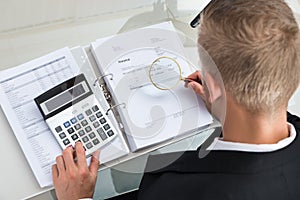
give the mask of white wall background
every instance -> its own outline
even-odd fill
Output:
[[[166,1],[174,6],[178,5],[179,9],[197,9],[197,5],[201,4],[201,1],[193,0],[0,0],[0,32],[7,32],[24,29],[60,23],[66,23],[104,15],[106,15],[140,8],[151,7],[154,3],[158,4],[166,2]]]
[[[95,39],[117,33],[128,21],[128,20],[146,13],[160,13],[159,15],[173,15],[181,17],[187,16],[192,17],[196,15],[199,11],[199,5],[208,0],[111,0],[0,0],[0,70],[15,66],[45,54],[59,48],[66,46],[72,47],[79,45],[86,45]],[[136,23],[155,23],[156,18],[163,17],[155,14]],[[166,6],[171,10],[171,14],[166,12]]]

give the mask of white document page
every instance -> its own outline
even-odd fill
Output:
[[[183,55],[183,47],[177,34],[171,22],[168,22],[127,33],[116,39],[112,37],[100,39],[93,43],[91,47],[99,67],[102,74],[112,74],[112,80],[108,75],[106,80],[114,98],[118,104],[125,103],[126,107],[118,106],[130,146],[133,151],[155,144],[162,142],[185,133],[189,133],[198,128],[212,123],[212,118],[206,109],[202,101],[195,95],[191,89],[187,89],[183,87],[183,82],[175,89],[165,91],[159,90],[150,84],[148,74],[149,64],[157,58],[161,56],[171,57],[177,60],[181,66],[183,77],[195,71],[183,62],[185,60],[175,54]],[[152,30],[145,30],[148,28],[152,28]]]
[[[56,85],[78,74],[79,72],[79,68],[68,48],[63,48],[47,55],[24,64],[17,67],[0,72],[0,92],[1,106],[20,145],[28,161],[37,180],[41,187],[52,185],[51,166],[55,161],[56,156],[61,155],[61,149],[49,129],[38,109],[33,99],[42,93]]]
[[[101,148],[100,162],[103,166],[110,167],[120,162],[119,161],[118,158],[126,155],[129,153],[129,149],[121,132],[117,121],[111,112],[110,114],[107,115],[110,119],[117,131],[116,136],[111,142]],[[103,110],[108,110],[110,106],[109,105],[105,98],[105,95],[102,90],[98,85],[92,85],[96,79],[96,74],[92,68],[91,63],[85,50],[81,47],[75,47],[71,49],[71,51],[75,58],[80,68],[81,73],[84,73],[87,80],[92,90],[99,102]]]

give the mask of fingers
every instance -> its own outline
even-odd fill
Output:
[[[84,169],[89,169],[90,173],[95,177],[97,177],[99,164],[100,164],[99,158],[100,152],[100,150],[95,151],[93,155],[92,154],[91,162],[89,168],[87,166],[87,164],[85,152],[84,148],[81,142],[77,142],[75,146],[75,150],[77,158],[77,165],[74,161],[73,151],[72,147],[69,147],[64,150],[61,156],[56,157],[56,162],[57,163],[52,166],[52,177],[53,181],[57,180],[59,176],[64,176],[64,174],[72,173],[74,172],[78,172],[78,169]]]
[[[203,81],[202,83],[202,76],[200,72],[201,71],[196,71],[184,79],[185,85],[184,85],[186,88],[190,86],[189,83],[193,82],[197,82],[198,84],[202,85]]]
[[[93,153],[89,169],[90,169],[90,172],[96,176],[97,176],[97,174],[100,162],[99,159],[100,154],[100,150],[98,150]]]
[[[199,95],[203,98],[205,97],[204,86],[203,88],[202,81],[202,76],[200,72],[201,71],[195,71],[195,72],[188,76],[186,79],[185,87],[189,87],[193,89],[195,93]]]
[[[52,178],[53,182],[56,182],[57,178],[58,178],[59,174],[57,166],[57,164],[53,164],[55,165],[52,165]]]
[[[202,98],[205,98],[205,94],[204,87],[198,83],[196,82],[190,82],[189,84],[188,82],[188,87],[192,88],[196,94],[200,95]]]
[[[195,72],[188,76],[187,78],[195,81],[198,82],[202,80],[202,76],[200,72],[201,71],[195,71]]]
[[[62,155],[57,157],[56,158],[56,165],[58,170],[58,174],[62,174],[65,170],[65,165]]]
[[[63,151],[63,154],[62,152],[64,163],[65,161],[66,170],[73,170],[75,167],[74,157],[73,154],[73,150],[72,146],[68,147]]]
[[[83,167],[86,168],[87,166],[85,151],[81,142],[77,142],[75,145],[76,154],[77,158],[77,164],[79,167]]]

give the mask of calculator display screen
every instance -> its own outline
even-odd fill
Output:
[[[45,114],[46,115],[62,107],[67,104],[71,103],[75,100],[80,99],[85,95],[90,92],[89,88],[86,83],[85,81],[80,81],[82,82],[78,83],[72,87],[63,90],[63,86],[61,87],[62,91],[58,94],[49,99],[42,103],[41,104],[41,108]]]
[[[75,98],[85,93],[86,92],[83,86],[81,85],[77,85],[77,86],[73,88],[70,90],[70,94],[71,94],[73,98]]]
[[[73,100],[71,99],[75,99],[83,94],[87,93],[86,92],[82,84],[80,84],[58,95],[45,103],[45,105],[48,111],[50,112],[54,110],[62,105],[63,105],[71,101]]]
[[[78,97],[86,92],[82,84],[80,84],[69,90],[64,92],[47,102],[45,104],[46,107],[50,112],[60,106],[65,104]]]
[[[51,112],[53,110],[61,105],[62,105],[72,100],[72,96],[70,92],[68,91],[69,92],[65,92],[61,94],[53,99],[45,103],[46,108]]]

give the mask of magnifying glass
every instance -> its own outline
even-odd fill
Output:
[[[157,88],[161,90],[168,90],[173,89],[178,85],[180,81],[190,82],[193,81],[197,81],[188,78],[184,78],[182,75],[182,70],[179,64],[175,59],[170,57],[162,56],[153,61],[149,69],[149,77],[152,84]]]

